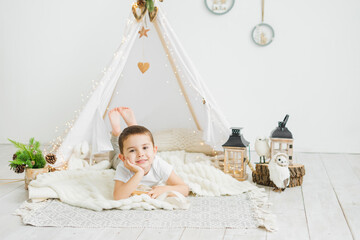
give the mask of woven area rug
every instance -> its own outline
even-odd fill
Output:
[[[216,229],[223,228],[246,229],[259,227],[251,202],[246,194],[236,196],[208,197],[188,197],[191,202],[191,207],[187,210],[176,210],[172,211],[162,210],[153,210],[149,211],[139,210],[105,210],[99,212],[73,206],[63,203],[58,200],[48,200],[44,202],[24,204],[17,212],[22,217],[23,223],[35,226],[74,227],[86,227],[91,228],[114,227],[143,228],[143,227],[156,228],[203,228]]]

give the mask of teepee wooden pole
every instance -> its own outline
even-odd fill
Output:
[[[162,44],[167,56],[173,71],[186,102],[190,112],[192,116],[198,130],[200,131],[202,130],[190,101],[188,96],[186,92],[180,77],[177,70],[176,71],[176,66],[167,46],[156,20],[152,22],[155,27],[156,30],[160,40]]]
[[[121,79],[118,79],[115,86],[113,91],[112,94],[112,95],[105,110],[103,116],[103,118],[104,120],[109,109],[109,107],[112,102],[114,95],[115,92],[117,88],[118,84],[120,80]]]
[[[103,118],[104,120],[109,109],[109,107],[112,101],[116,88],[116,85],[114,89],[111,97],[105,110],[103,116]]]

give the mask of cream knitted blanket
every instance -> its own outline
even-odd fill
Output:
[[[123,210],[134,209],[142,209],[146,210],[163,209],[169,210],[178,209],[186,209],[190,206],[184,202],[182,202],[183,198],[161,196],[157,199],[153,199],[149,196],[145,194],[133,196],[127,199],[117,201],[113,199],[113,195],[114,183],[113,179],[115,171],[111,169],[106,170],[77,170],[61,171],[47,174],[43,174],[34,181],[31,182],[31,187],[41,189],[39,188],[48,187],[56,192],[60,200],[71,205],[99,211],[106,209],[112,209],[114,208]]]
[[[115,171],[110,169],[106,170],[80,170],[62,171],[39,175],[38,178],[30,183],[29,194],[31,196],[32,191],[39,191],[49,189],[53,191],[50,197],[57,195],[60,200],[71,205],[90,209],[98,211],[105,209],[142,209],[146,210],[161,209],[171,210],[176,209],[187,209],[189,206],[187,201],[180,197],[168,197],[164,195],[157,199],[152,199],[146,194],[131,197],[127,199],[117,201],[113,200],[113,193],[114,183],[113,178]],[[267,230],[272,231],[276,229],[274,215],[267,211],[268,205],[268,200],[264,190],[259,188],[247,181],[240,182],[216,168],[212,166],[208,157],[202,154],[192,154],[181,151],[165,152],[159,153],[160,157],[174,166],[175,171],[189,186],[191,191],[195,194],[201,196],[237,195],[247,192],[249,195],[260,226],[264,226]],[[25,203],[22,208],[30,208],[29,203]],[[21,215],[21,207],[17,213]]]

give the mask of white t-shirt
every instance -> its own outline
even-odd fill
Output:
[[[142,179],[139,184],[140,185],[145,185],[151,187],[158,185],[165,184],[166,184],[167,181],[173,169],[173,167],[158,156],[155,156],[155,157],[150,170],[149,171]],[[118,180],[125,183],[129,181],[130,179],[134,174],[134,173],[127,169],[124,165],[122,161],[118,164],[115,174],[114,179],[114,180]]]

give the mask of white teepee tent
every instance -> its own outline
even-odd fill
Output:
[[[137,22],[131,13],[128,19],[125,32],[120,45],[100,82],[55,154],[62,160],[68,160],[75,145],[84,141],[90,142],[93,154],[112,150],[110,139],[110,127],[106,112],[110,109],[117,106],[128,106],[134,110],[138,123],[149,128],[152,132],[176,128],[188,128],[202,131],[204,141],[218,151],[229,136],[229,125],[220,110],[201,77],[183,48],[160,7],[154,22],[146,21]],[[150,69],[144,75],[138,70],[137,62],[150,62]],[[139,39],[138,30],[145,25],[149,29],[148,38],[144,37]]]

